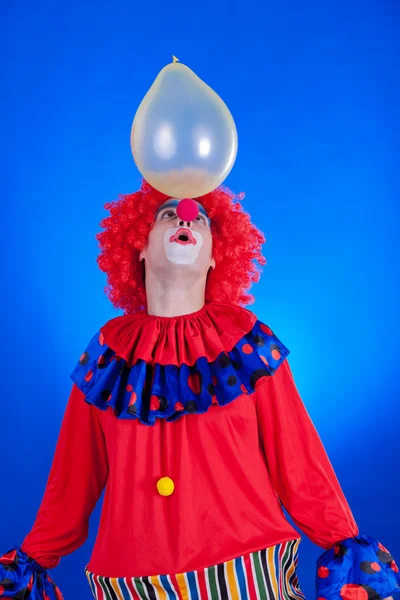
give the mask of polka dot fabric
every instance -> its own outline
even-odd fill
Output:
[[[42,567],[33,559],[26,554],[19,546],[16,546],[0,557],[0,598],[9,598],[15,600],[24,600],[29,598],[29,600],[63,600],[63,596],[60,590],[51,577],[47,570]]]
[[[316,580],[317,600],[378,600],[393,596],[396,600],[400,599],[400,578],[399,569],[393,557],[385,546],[372,537],[361,534],[337,543],[334,547],[322,554],[317,561],[317,573]]]
[[[244,393],[250,394],[271,376],[290,352],[267,325],[256,319],[254,326],[230,349],[221,348],[215,359],[210,361],[206,356],[199,357],[193,365],[165,365],[147,362],[139,359],[131,366],[105,343],[104,337],[100,331],[93,336],[71,375],[72,379],[84,393],[86,402],[96,405],[101,411],[111,407],[118,419],[138,419],[144,424],[153,426],[159,417],[172,422],[185,414],[205,413],[214,402],[224,406]]]

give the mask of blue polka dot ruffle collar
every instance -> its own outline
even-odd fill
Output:
[[[143,424],[154,425],[158,419],[173,421],[187,413],[206,413],[212,404],[226,405],[244,393],[250,394],[275,371],[290,352],[267,325],[258,320],[252,312],[239,306],[219,303],[207,303],[200,311],[177,317],[157,317],[144,312],[113,318],[91,338],[70,377],[84,393],[86,401],[104,411],[111,406],[116,417],[122,419],[138,419]]]

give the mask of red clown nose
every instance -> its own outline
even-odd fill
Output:
[[[177,206],[176,211],[179,218],[184,221],[192,221],[198,216],[199,212],[199,207],[197,203],[193,199],[189,198],[185,198],[180,201]]]

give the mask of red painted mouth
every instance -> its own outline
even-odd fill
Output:
[[[186,245],[191,244],[196,245],[197,242],[192,233],[190,229],[186,228],[179,228],[173,236],[171,236],[169,241],[178,243],[182,245]]]

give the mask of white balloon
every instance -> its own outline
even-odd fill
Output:
[[[156,189],[175,198],[198,197],[212,191],[224,181],[231,170],[236,159],[238,143],[236,126],[230,111],[220,97],[188,67],[178,62],[173,62],[162,69],[142,101],[134,117],[131,133],[131,148],[136,165],[143,177]]]

